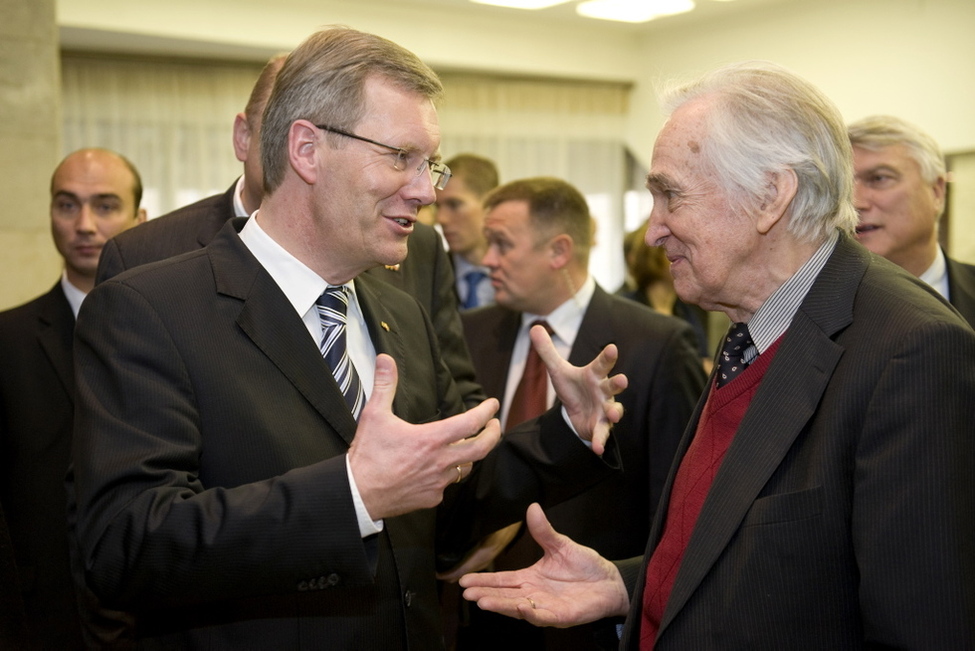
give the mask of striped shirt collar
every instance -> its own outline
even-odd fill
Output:
[[[765,351],[787,330],[801,304],[832,253],[838,240],[839,232],[834,230],[830,236],[793,276],[777,289],[760,307],[748,322],[748,330],[757,349],[756,355]]]

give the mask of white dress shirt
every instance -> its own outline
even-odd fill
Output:
[[[240,233],[241,240],[277,284],[302,320],[317,349],[320,345],[323,334],[316,302],[329,284],[272,239],[259,225],[259,211],[255,211],[254,215],[247,221]],[[345,284],[350,293],[346,330],[348,354],[359,376],[368,401],[373,387],[376,353],[363,318],[353,282]],[[346,466],[362,538],[382,531],[382,521],[372,520],[363,503],[346,457]]]

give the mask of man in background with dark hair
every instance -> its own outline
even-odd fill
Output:
[[[62,277],[49,292],[22,306],[0,313],[0,495],[18,567],[32,649],[83,649],[77,601],[70,572],[65,483],[71,449],[75,386],[72,356],[72,339],[76,314],[94,283],[99,257],[107,239],[144,221],[146,212],[139,207],[143,188],[137,171],[129,161],[117,153],[102,149],[83,149],[68,155],[57,167],[51,179],[50,227],[56,247],[63,260]]]
[[[484,214],[481,202],[485,195],[499,184],[499,177],[496,165],[487,158],[472,154],[459,154],[446,162],[452,171],[452,180],[444,189],[437,192],[436,218],[442,230],[451,255],[461,309],[465,310],[494,303],[494,292],[489,277],[489,271],[481,262],[488,245],[483,234]]]

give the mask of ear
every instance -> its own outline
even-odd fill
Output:
[[[945,206],[946,190],[946,179],[943,175],[938,177],[932,187],[935,201],[938,208],[938,213],[942,212]]]
[[[288,151],[289,163],[298,176],[307,184],[312,184],[316,182],[319,171],[319,164],[320,153],[318,145],[319,141],[319,131],[315,126],[306,120],[297,120],[291,124],[288,133]]]
[[[147,218],[147,213],[145,208],[140,208],[136,214],[136,223],[141,224],[145,222]]]
[[[559,269],[565,267],[571,261],[574,247],[574,242],[568,234],[563,233],[556,236],[551,239],[548,244],[551,257],[552,269]]]
[[[233,143],[236,159],[241,162],[246,162],[250,144],[251,132],[250,126],[247,121],[245,114],[241,112],[236,115],[233,127]]]
[[[765,195],[757,212],[756,229],[763,235],[768,233],[782,218],[786,213],[797,192],[798,184],[797,176],[794,170],[789,168],[768,174],[768,182]]]

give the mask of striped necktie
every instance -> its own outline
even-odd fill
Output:
[[[357,421],[365,402],[365,396],[360,379],[348,355],[346,336],[347,313],[349,298],[346,287],[329,286],[316,303],[322,327],[323,335],[320,347],[321,353],[329,367],[354,417]]]

